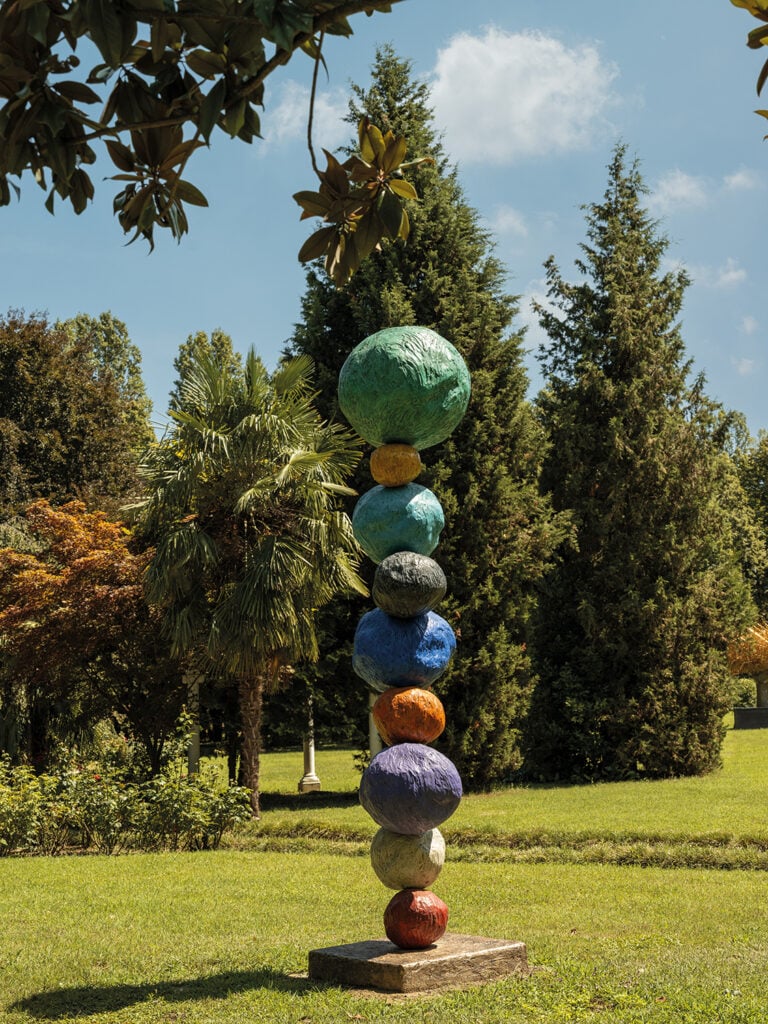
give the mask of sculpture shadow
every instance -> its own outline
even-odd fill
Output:
[[[260,797],[261,810],[287,810],[304,811],[325,808],[337,808],[353,806],[359,803],[358,791],[325,791],[321,790],[302,794],[270,793],[261,792]]]
[[[224,999],[232,995],[256,989],[266,989],[300,994],[323,986],[319,983],[270,969],[230,972],[170,982],[159,982],[136,985],[91,986],[72,987],[36,993],[12,1004],[8,1009],[25,1012],[38,1020],[54,1020],[71,1016],[83,1017],[121,1010],[158,998],[171,1003],[199,999]]]

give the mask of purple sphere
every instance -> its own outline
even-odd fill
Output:
[[[447,621],[432,611],[410,619],[393,618],[377,608],[363,615],[355,633],[352,664],[355,672],[375,691],[382,692],[392,686],[419,686],[428,688],[447,668],[456,647],[455,633]]]
[[[456,768],[450,760],[432,748],[419,743],[401,743],[385,749],[373,759],[363,775],[360,787],[360,803],[377,824],[391,831],[405,835],[419,835],[438,826],[456,810],[462,795],[462,783]]]

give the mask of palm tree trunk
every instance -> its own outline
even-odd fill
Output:
[[[244,785],[251,790],[250,802],[254,818],[260,818],[259,789],[260,757],[261,747],[261,723],[264,687],[264,675],[258,675],[240,677],[238,689],[242,731],[241,754],[241,765]]]

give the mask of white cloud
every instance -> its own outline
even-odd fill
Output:
[[[533,308],[534,302],[548,310],[555,311],[548,298],[547,291],[547,282],[545,278],[531,280],[519,300],[518,318],[522,326],[526,327],[525,342],[525,347],[530,350],[536,352],[541,345],[546,345],[549,341],[548,336],[539,323],[539,315]]]
[[[693,284],[709,289],[726,290],[736,287],[744,282],[747,278],[747,271],[739,265],[738,260],[732,257],[728,257],[725,263],[718,267],[685,263],[684,261],[666,258],[662,260],[662,270],[666,273],[676,273],[682,271],[689,276]],[[757,321],[751,316],[744,316],[741,322],[741,330],[748,335],[755,332],[759,326]]]
[[[310,89],[293,80],[286,80],[278,87],[276,104],[265,111],[263,127],[265,142],[279,145],[299,139],[306,139],[310,100]],[[332,151],[349,141],[352,133],[350,126],[342,121],[348,110],[348,96],[344,90],[336,89],[329,92],[317,93],[313,121],[313,142],[318,154],[319,161],[323,164],[321,148]]]
[[[702,178],[694,176],[676,168],[668,172],[660,178],[649,199],[648,205],[650,210],[655,214],[666,214],[681,209],[702,207],[708,203],[708,193],[706,183]]]
[[[740,328],[742,332],[748,336],[755,334],[758,330],[760,325],[756,318],[750,315],[746,315],[742,317]]]
[[[595,45],[582,44],[570,47],[556,39],[534,31],[511,33],[489,26],[482,35],[459,33],[439,52],[434,72],[431,97],[438,125],[445,131],[446,142],[452,158],[465,162],[488,162],[502,165],[537,156],[583,148],[590,143],[610,106],[616,102],[611,86],[618,75],[617,65],[604,61]]]
[[[723,182],[725,189],[729,191],[749,191],[759,189],[763,187],[765,182],[763,176],[756,171],[750,169],[745,167],[741,167],[736,171],[724,177]]]
[[[491,217],[489,223],[492,229],[500,234],[522,237],[528,237],[529,231],[524,216],[520,211],[508,206],[502,205],[497,208]]]
[[[752,374],[756,366],[755,360],[745,358],[737,360],[732,360],[732,365],[734,365],[738,374],[741,376],[748,376]]]

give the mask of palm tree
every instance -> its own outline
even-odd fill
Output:
[[[147,497],[132,508],[142,529],[152,536],[157,548],[146,577],[148,599],[161,608],[175,654],[190,655],[202,644],[208,661],[229,674],[237,684],[242,731],[241,758],[243,781],[251,790],[253,814],[259,816],[259,768],[261,711],[265,686],[277,680],[281,666],[300,659],[316,660],[318,651],[313,613],[341,590],[366,591],[357,573],[357,550],[348,517],[338,508],[338,497],[354,493],[343,483],[361,456],[356,438],[338,425],[323,423],[313,404],[310,358],[300,357],[286,362],[270,377],[251,349],[242,368],[218,365],[208,353],[197,354],[184,374],[169,430],[149,451],[141,468],[149,488]]]

